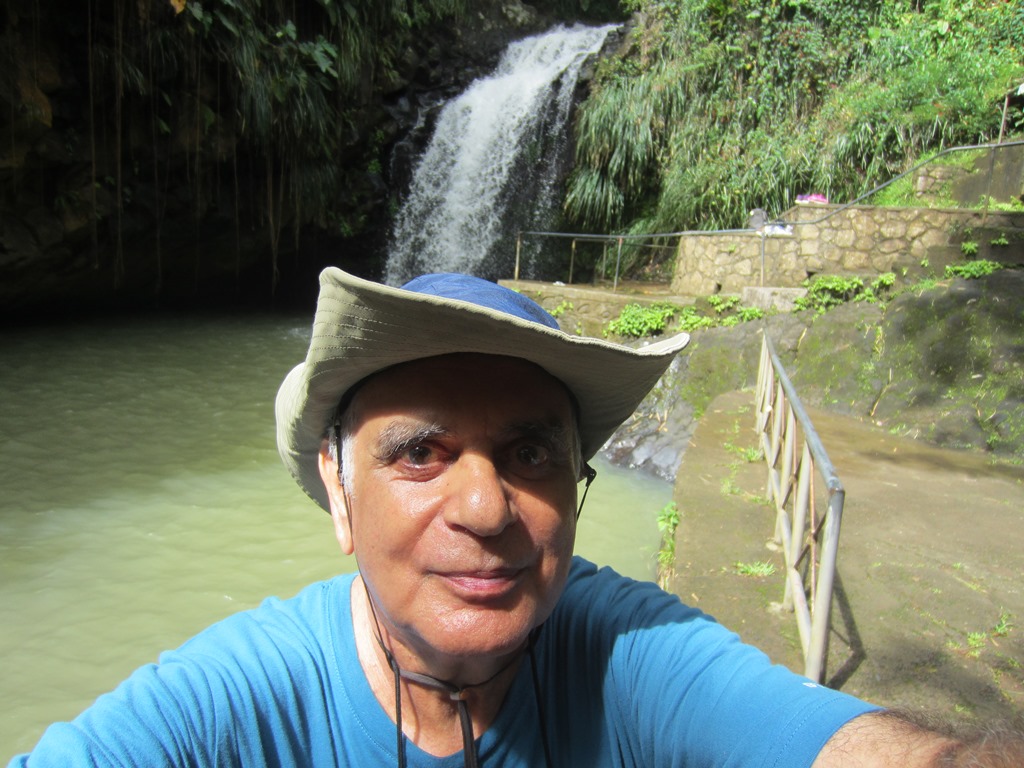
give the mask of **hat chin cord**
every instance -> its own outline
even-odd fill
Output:
[[[401,679],[420,686],[445,692],[457,706],[463,738],[464,764],[466,768],[479,768],[480,764],[477,753],[472,721],[468,708],[467,695],[469,690],[487,685],[521,659],[524,652],[529,655],[531,666],[531,675],[538,712],[542,744],[547,768],[552,766],[539,691],[539,682],[533,648],[540,626],[533,630],[524,646],[507,662],[492,675],[483,681],[463,686],[457,686],[447,681],[425,674],[402,669],[383,640],[375,607],[364,579],[363,584],[374,623],[376,640],[392,672],[394,681],[396,720],[396,744],[399,768],[406,768],[407,763],[404,736],[402,726]]]

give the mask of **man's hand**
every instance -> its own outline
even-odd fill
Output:
[[[915,723],[896,713],[885,712],[863,715],[846,724],[826,744],[812,768],[1021,768],[1024,764],[1024,732],[998,729],[980,730],[973,734],[952,736]]]

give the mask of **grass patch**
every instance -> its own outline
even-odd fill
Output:
[[[674,569],[676,553],[675,538],[676,530],[680,521],[680,515],[677,504],[673,501],[668,503],[658,512],[657,519],[658,528],[661,534],[661,543],[657,557],[658,567],[658,583],[663,589],[667,589],[668,582],[674,574]]]
[[[740,562],[736,562],[734,565],[735,572],[739,575],[753,577],[768,577],[774,575],[777,569],[775,565],[768,561],[758,561],[750,563]]]

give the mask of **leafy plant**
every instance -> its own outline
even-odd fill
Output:
[[[993,238],[990,242],[991,245],[1000,247],[1009,245],[1009,241],[1005,233],[1001,233],[997,237]]]
[[[674,567],[676,550],[675,533],[680,521],[680,515],[676,502],[669,502],[658,512],[657,521],[658,528],[661,533],[661,543],[657,557],[659,574],[659,582],[664,587],[670,577]]]
[[[661,333],[665,328],[669,319],[675,316],[678,307],[665,303],[659,303],[650,305],[629,304],[622,309],[618,318],[609,322],[606,328],[605,335],[611,333],[626,337],[642,337]]]
[[[737,446],[730,442],[723,445],[729,452],[734,453],[747,463],[754,463],[763,460],[764,456],[762,449],[758,446],[751,446],[743,447]]]
[[[692,306],[683,307],[676,325],[682,331],[690,333],[694,331],[713,327],[717,324],[715,319],[701,313]]]
[[[574,310],[574,303],[564,300],[559,303],[559,305],[552,309],[549,314],[556,319],[562,316],[565,312]]]
[[[851,300],[864,290],[864,281],[858,277],[848,277],[833,275],[823,275],[802,283],[808,292],[805,296],[797,298],[794,303],[796,310],[801,311],[810,309],[820,314],[833,307]]]
[[[977,255],[979,247],[978,242],[971,240],[966,240],[961,245],[961,251],[964,256],[969,258]]]
[[[873,280],[868,287],[858,294],[854,296],[854,301],[861,301],[872,303],[879,301],[888,293],[889,293],[895,284],[895,273],[889,272],[880,275]]]
[[[1012,616],[1007,612],[1003,611],[1000,615],[999,619],[992,632],[993,636],[1000,637],[1004,637],[1008,635],[1013,628],[1013,624],[1011,622]]]
[[[945,276],[948,278],[958,277],[968,279],[975,279],[980,277],[989,275],[1003,268],[1002,264],[985,259],[952,265],[947,265],[945,269]]]
[[[724,297],[716,295],[712,295],[706,299],[716,313],[721,314],[731,311],[741,302],[738,296],[728,296]]]
[[[887,297],[895,286],[896,278],[895,273],[889,272],[878,276],[866,287],[862,278],[854,276],[825,275],[816,277],[803,283],[808,292],[805,297],[799,297],[794,301],[795,311],[811,310],[821,314],[834,307],[849,301],[878,302]]]

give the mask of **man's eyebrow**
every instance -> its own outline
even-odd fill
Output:
[[[449,430],[437,424],[431,423],[409,423],[393,422],[384,427],[378,435],[372,454],[379,460],[384,461],[390,460],[414,446],[423,442],[450,434]]]
[[[528,438],[546,441],[557,451],[567,454],[571,452],[572,440],[570,426],[557,420],[539,421],[517,422],[506,426],[501,432],[508,438]]]

